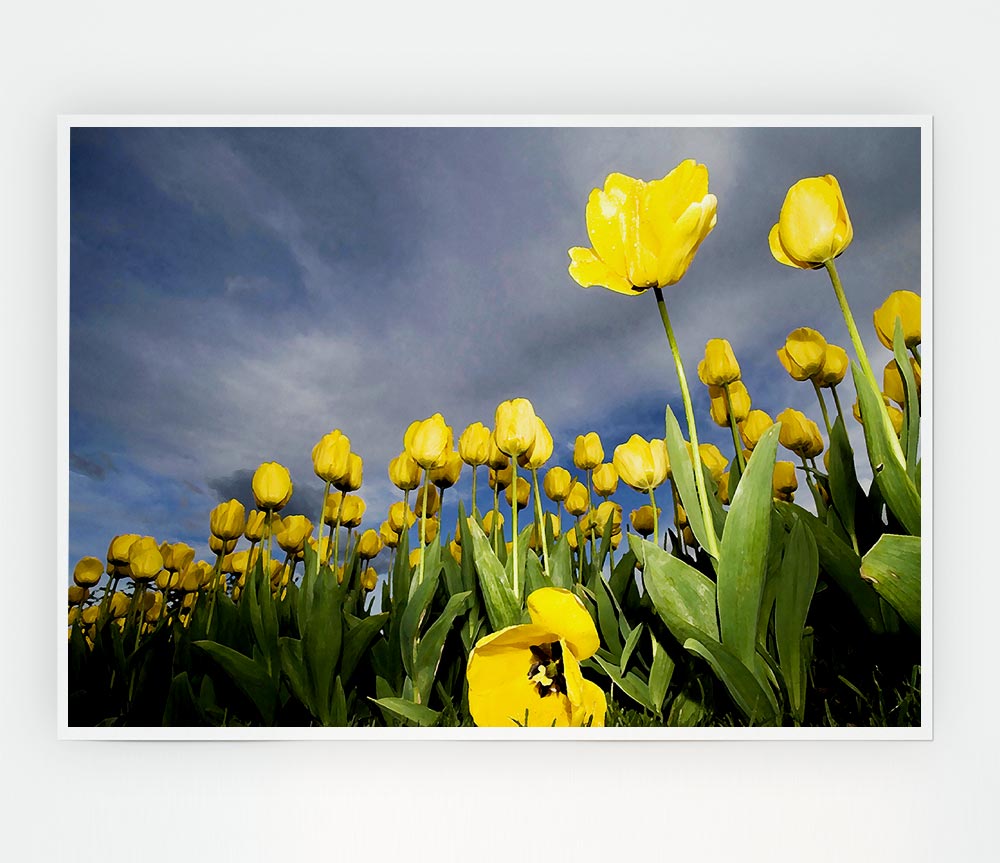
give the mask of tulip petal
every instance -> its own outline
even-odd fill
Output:
[[[771,252],[774,258],[780,263],[790,267],[802,269],[808,269],[813,268],[813,265],[793,260],[781,242],[780,233],[780,227],[777,222],[769,231],[768,241]]]
[[[573,726],[583,726],[589,723],[591,727],[604,727],[607,707],[606,697],[602,689],[596,684],[585,679],[582,684],[581,699],[580,704],[574,707],[572,722]]]
[[[587,659],[595,653],[601,644],[595,624],[580,599],[570,591],[560,588],[541,588],[527,596],[527,608],[532,621],[535,625],[556,633],[567,643],[578,660]]]
[[[593,250],[580,247],[573,247],[569,252],[572,262],[569,267],[569,273],[577,283],[586,288],[600,286],[628,296],[636,296],[642,293],[645,289],[637,289],[624,277],[615,272],[597,256]]]
[[[823,176],[802,179],[792,186],[788,191],[779,216],[780,236],[782,244],[792,259],[813,263],[822,263],[834,257],[834,237],[840,204],[838,192]]]

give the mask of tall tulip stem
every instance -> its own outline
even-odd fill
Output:
[[[329,493],[331,482],[327,480],[325,487],[320,509],[319,523],[319,530],[317,538],[317,554],[321,554],[321,546],[325,524],[324,519],[326,511],[327,498]]]
[[[430,480],[429,479],[429,471],[425,471],[425,479],[422,497],[422,514],[418,530],[419,538],[419,546],[420,550],[417,583],[419,585],[423,583],[424,573],[425,530],[427,514],[427,501],[429,493]]]
[[[477,466],[473,464],[472,469],[472,515],[474,518],[478,518],[477,498]]]
[[[546,530],[546,526],[539,488],[537,469],[532,468],[533,486],[536,515],[536,530],[540,533],[543,555],[544,571],[546,578],[550,578],[549,559],[547,547]]]
[[[812,382],[816,395],[820,405],[827,432],[829,439],[832,435],[832,429],[826,404],[822,394],[822,390],[814,378]]]
[[[651,511],[652,509],[653,527],[653,534],[657,539],[657,545],[660,546],[658,514],[653,490],[651,487],[649,492]]]
[[[838,414],[843,424],[846,432],[847,426],[839,396],[835,385],[831,386],[831,390]]]
[[[518,565],[518,492],[517,460],[515,456],[511,459],[512,473],[512,491],[511,495],[512,527],[513,532],[512,539],[513,562],[512,567],[513,591],[516,598],[520,601],[520,591]]]
[[[729,385],[727,382],[723,386],[728,418],[733,440],[735,455],[741,474],[746,471],[746,464],[735,418],[733,414],[732,402]]]
[[[667,311],[661,289],[657,286],[653,289],[660,315],[674,360],[684,406],[694,465],[695,480],[703,519],[706,528],[707,552],[717,560],[720,556],[712,512],[709,504],[702,466],[691,398],[679,351]]]

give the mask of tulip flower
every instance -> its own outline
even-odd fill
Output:
[[[242,503],[234,498],[226,502],[218,504],[212,511],[210,515],[210,529],[212,534],[220,539],[231,540],[241,538],[246,527],[245,509]]]
[[[315,474],[329,484],[340,482],[349,477],[351,467],[350,462],[351,444],[349,438],[338,429],[324,435],[312,450],[312,458]]]
[[[791,501],[798,484],[794,463],[786,461],[776,461],[773,469],[772,486],[774,496],[782,500]]]
[[[887,397],[901,406],[905,403],[905,384],[895,359],[890,359],[884,368],[883,377],[883,392]],[[918,397],[920,394],[921,374],[919,365],[912,356],[909,360],[912,372],[914,376]]]
[[[389,507],[387,522],[390,528],[393,532],[398,534],[412,526],[416,519],[416,515],[404,501],[397,501]]]
[[[630,514],[630,521],[634,530],[643,537],[647,537],[654,533],[656,529],[656,522],[660,513],[658,509],[655,513],[653,509],[648,503],[634,510]]]
[[[661,440],[647,441],[635,433],[627,443],[619,445],[614,452],[613,463],[621,479],[635,491],[648,493],[663,483],[668,476],[669,464],[665,443]]]
[[[528,595],[527,606],[532,623],[508,627],[479,640],[470,655],[467,668],[470,713],[478,726],[514,727],[518,725],[545,727],[559,726],[604,725],[606,701],[603,691],[595,684],[583,678],[579,663],[596,653],[600,642],[594,623],[580,600],[570,591],[558,588],[541,588]]]
[[[252,543],[258,543],[262,538],[267,515],[266,511],[256,510],[251,510],[247,517],[244,532],[244,537]]]
[[[498,470],[490,469],[488,481],[490,487],[499,490],[504,490],[509,486],[513,478],[513,468],[509,463],[506,467]]]
[[[593,473],[592,478],[594,492],[601,497],[605,498],[609,497],[615,493],[618,487],[619,477],[617,471],[612,463],[603,463],[596,468]]]
[[[436,515],[439,510],[440,506],[440,497],[436,489],[432,486],[426,485],[418,491],[413,509],[424,517]],[[426,509],[425,506],[425,498],[426,500]]]
[[[426,470],[444,465],[453,447],[453,430],[446,424],[443,417],[439,412],[426,419],[412,422],[404,436],[404,448],[411,458],[422,468]]]
[[[68,605],[78,605],[83,603],[89,597],[90,593],[88,588],[75,584],[69,586],[67,591]],[[87,557],[82,560],[88,560]],[[97,558],[88,558],[92,560]],[[102,573],[103,575],[103,566]]]
[[[400,533],[393,530],[388,521],[384,521],[380,526],[379,531],[379,536],[385,546],[395,550],[400,540]]]
[[[553,502],[560,503],[565,500],[569,493],[573,480],[568,471],[561,467],[557,466],[548,470],[545,475],[543,482],[543,487],[546,494]]]
[[[705,356],[698,366],[698,375],[703,384],[712,387],[722,387],[740,380],[741,374],[739,365],[729,342],[725,339],[715,338],[708,341],[705,348]]]
[[[743,443],[749,450],[753,450],[765,432],[773,425],[773,421],[767,413],[761,410],[751,410],[744,421],[740,423],[739,430]]]
[[[600,438],[596,432],[590,432],[585,435],[577,436],[574,447],[574,465],[580,470],[592,470],[596,468],[604,461],[604,451]]]
[[[844,348],[828,343],[826,349],[822,368],[812,377],[819,387],[830,388],[840,384],[845,376],[849,366],[849,358]]]
[[[725,387],[709,385],[710,407],[710,412],[713,422],[722,427],[729,427],[731,422],[729,407],[732,406],[732,422],[737,423],[743,422],[748,416],[751,406],[751,400],[748,392],[744,384],[739,381],[728,385],[728,401]]]
[[[491,430],[489,445],[489,454],[486,462],[490,469],[499,471],[508,467],[510,463],[510,459],[506,454],[501,451],[497,445],[494,433]]]
[[[129,559],[129,550],[132,544],[141,537],[136,534],[116,535],[112,540],[109,546],[107,557],[109,563],[118,566],[127,566]]]
[[[522,477],[518,477],[516,486],[517,492],[517,510],[523,509],[527,506],[531,491],[531,486],[529,482]],[[504,495],[507,501],[508,505],[513,506],[513,494],[515,486],[513,482],[505,489]]]
[[[777,415],[776,421],[782,424],[779,434],[779,443],[788,449],[799,454],[811,445],[812,437],[810,425],[811,420],[801,412],[794,409],[788,408]]]
[[[479,421],[468,426],[459,438],[458,445],[458,452],[462,460],[471,467],[476,467],[487,463],[489,456],[491,431]]]
[[[711,476],[717,484],[729,462],[728,460],[716,446],[712,444],[700,444],[699,449],[702,463],[708,468]]]
[[[426,544],[433,542],[440,532],[440,523],[436,518],[428,517],[428,518],[419,520],[417,524],[418,532],[421,538],[422,543]]]
[[[716,225],[717,198],[708,192],[708,172],[705,166],[690,159],[681,163],[662,179],[646,182],[618,173],[608,175],[603,189],[592,190],[586,209],[587,230],[593,248],[570,248],[570,275],[583,287],[601,286],[625,295],[633,296],[653,287],[660,288],[675,284],[684,276],[700,244]]]
[[[462,556],[462,549],[460,544],[457,541],[453,540],[448,543],[448,549],[452,557],[456,563],[461,564]]]
[[[254,473],[252,481],[252,488],[257,508],[278,511],[284,507],[291,498],[293,487],[290,475],[287,468],[275,462],[261,464]]]
[[[589,494],[586,486],[575,480],[565,500],[564,504],[568,512],[572,515],[579,517],[588,511],[590,506]]]
[[[612,523],[612,534],[617,534],[621,532],[622,518],[622,508],[620,504],[612,501],[603,501],[593,512],[593,524],[599,535],[603,536],[604,532],[609,521]]]
[[[421,468],[405,450],[400,455],[389,462],[388,472],[390,480],[396,487],[405,492],[412,491],[420,485],[421,477]]]
[[[838,181],[831,175],[801,179],[787,191],[778,221],[771,229],[768,240],[772,254],[779,263],[802,269],[815,269],[838,257],[852,242],[853,230]]]
[[[164,562],[164,568],[172,572],[178,572],[184,568],[187,564],[195,558],[195,550],[187,544],[180,542],[171,544],[165,543],[161,545],[161,552]]]
[[[378,556],[382,552],[383,544],[378,533],[372,529],[367,529],[361,536],[358,541],[357,550],[359,557],[370,560]]]
[[[443,490],[451,487],[455,485],[459,479],[463,463],[463,460],[457,452],[450,452],[444,465],[434,468],[429,471],[429,480],[437,487]]]
[[[292,515],[283,519],[282,529],[275,534],[275,539],[280,547],[288,554],[295,554],[302,550],[308,537],[312,532],[313,525],[309,519],[301,515]]]
[[[879,339],[884,346],[892,351],[896,317],[901,319],[905,346],[911,350],[921,343],[921,297],[915,293],[907,290],[893,291],[874,313],[873,317],[875,329]]]
[[[502,513],[497,510],[491,510],[486,512],[483,518],[483,528],[484,532],[487,536],[492,535],[494,529],[494,525],[502,529],[504,522],[504,517]]]
[[[801,381],[808,380],[822,371],[824,364],[827,345],[826,341],[818,331],[807,327],[802,327],[792,331],[787,337],[784,346],[777,351],[778,358],[784,368],[794,380]]]
[[[535,416],[535,429],[532,441],[528,448],[518,459],[519,465],[533,471],[543,466],[552,454],[554,446],[552,437],[541,418]]]
[[[82,588],[88,588],[97,585],[104,574],[104,565],[100,559],[91,556],[87,556],[80,559],[74,568],[73,575],[74,584]]]
[[[369,592],[375,589],[378,579],[377,571],[372,567],[367,567],[360,577],[360,581],[362,589]]]
[[[523,397],[501,402],[496,409],[493,435],[499,450],[512,458],[517,458],[526,453],[533,443],[537,428],[537,419],[531,402]]]
[[[719,479],[717,487],[717,495],[720,502],[725,505],[729,505],[731,501],[729,493],[729,488],[730,472],[726,470]]]
[[[347,473],[344,476],[333,482],[334,487],[343,492],[348,492],[357,491],[361,487],[363,480],[363,461],[360,455],[353,453],[349,453],[347,461],[348,465]]]
[[[540,531],[537,523],[533,528],[529,538],[529,547],[537,553],[540,552],[544,554],[546,546],[544,530]],[[561,521],[557,515],[553,513],[547,513],[541,524],[548,523],[554,537],[559,538],[561,530]]]

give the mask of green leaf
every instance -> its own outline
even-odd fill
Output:
[[[388,620],[391,615],[387,612],[364,618],[349,628],[344,636],[342,654],[340,662],[340,678],[349,684],[352,676],[363,654]]]
[[[310,586],[311,598],[304,616],[300,602],[299,626],[301,637],[303,662],[308,678],[314,706],[323,725],[329,724],[329,711],[331,704],[331,691],[340,654],[342,641],[343,615],[342,608],[344,595],[332,573],[321,573]]]
[[[665,441],[667,448],[673,481],[687,515],[689,525],[704,550],[712,547],[707,540],[708,535],[701,509],[696,487],[693,463],[688,453],[685,440],[671,408],[667,405],[665,425],[666,430]]]
[[[503,566],[494,553],[481,527],[472,519],[465,519],[463,523],[471,537],[471,546],[466,546],[464,539],[462,548],[473,547],[476,570],[488,617],[494,631],[519,623],[521,618],[521,604],[516,598],[509,583]]]
[[[834,424],[830,439],[830,459],[828,480],[834,508],[844,528],[851,537],[855,537],[855,515],[857,496],[859,488],[854,463],[854,455],[844,423],[843,418],[838,416]]]
[[[806,685],[806,667],[803,655],[803,632],[808,611],[818,579],[818,552],[813,534],[797,519],[792,529],[779,573],[779,584],[775,605],[775,635],[780,666],[787,690],[792,713],[801,724],[804,716]]]
[[[273,724],[277,702],[278,688],[265,667],[227,646],[206,640],[192,642],[198,647],[214,659],[233,681],[250,699],[256,707],[265,725]]]
[[[302,703],[318,720],[319,712],[315,707],[309,679],[304,667],[302,656],[302,644],[300,640],[286,637],[279,639],[279,647],[282,669],[289,687],[294,697]]]
[[[550,576],[553,586],[571,590],[573,586],[573,569],[572,552],[569,546],[567,535],[564,533],[555,544],[554,548],[550,548],[549,560],[550,568]]]
[[[642,632],[645,626],[641,623],[633,629],[632,629],[627,638],[624,647],[621,652],[621,656],[619,662],[619,669],[622,674],[626,673],[627,667],[630,659],[637,645]]]
[[[532,549],[527,549],[525,557],[525,572],[526,594],[527,595],[534,591],[543,587],[551,586],[545,577],[543,572],[542,565],[536,553]]]
[[[630,533],[629,541],[636,558],[643,564],[642,575],[643,584],[656,610],[678,641],[682,643],[686,638],[707,636],[717,640],[719,631],[716,615],[716,588],[712,581],[697,570],[650,542]]]
[[[919,398],[914,373],[906,351],[901,319],[896,317],[893,344],[894,357],[903,381],[905,398],[903,410],[904,414],[903,434],[901,444],[903,448],[908,476],[916,482],[916,471],[920,423]]]
[[[416,576],[411,585],[411,594],[403,614],[400,633],[400,646],[402,657],[407,673],[412,679],[415,675],[415,666],[417,646],[421,626],[439,585],[440,566],[430,570],[425,570],[423,581],[419,583]]]
[[[777,718],[771,699],[752,672],[742,663],[734,653],[720,643],[689,638],[682,645],[690,652],[700,656],[708,662],[730,693],[737,706],[744,714],[751,725],[775,725]],[[743,483],[748,479],[744,474]]]
[[[416,652],[416,658],[413,677],[415,691],[425,700],[431,691],[446,639],[456,617],[462,613],[468,605],[471,597],[471,592],[463,592],[450,597],[442,613],[420,640]]]
[[[650,698],[647,684],[633,672],[622,675],[614,663],[607,661],[595,654],[592,658],[620,689],[640,706],[650,710],[655,710]]]
[[[651,636],[653,660],[649,676],[648,687],[651,705],[657,714],[662,716],[662,707],[675,667],[675,663],[664,648],[658,642],[651,632]]]
[[[921,499],[913,481],[908,475],[899,442],[894,433],[881,395],[857,366],[853,365],[854,380],[859,399],[865,437],[870,461],[876,481],[886,504],[908,533],[913,536],[920,536]]]
[[[423,727],[429,727],[435,725],[439,718],[440,713],[422,705],[416,704],[406,699],[394,697],[385,697],[370,700],[382,708],[399,717]]]
[[[756,647],[758,616],[766,578],[771,527],[772,480],[780,423],[775,423],[762,436],[754,450],[738,489],[733,497],[722,539],[716,589],[720,624],[721,640],[747,668],[753,666]]]
[[[876,591],[895,609],[910,628],[919,634],[921,626],[921,545],[919,537],[885,534],[863,558],[861,568],[862,577],[872,583]]]
[[[812,514],[797,505],[779,502],[776,506],[786,524],[790,526],[799,518],[811,531],[818,547],[821,567],[830,577],[850,598],[872,632],[883,633],[883,624],[877,593],[861,578],[861,559],[851,548],[838,538],[830,528]]]
[[[602,578],[598,578],[595,587],[594,596],[598,614],[598,624],[605,645],[613,655],[617,657],[621,655],[623,645],[620,638],[618,614],[615,609],[613,597],[607,584]]]

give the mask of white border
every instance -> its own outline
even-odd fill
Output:
[[[711,741],[778,740],[933,741],[933,583],[932,579],[933,437],[933,194],[932,116],[924,115],[335,115],[107,115],[60,115],[57,119],[58,276],[57,301],[57,522],[55,607],[57,674],[57,735],[60,740],[339,740],[362,741],[402,740],[553,741]],[[204,728],[170,727],[93,728],[68,726],[68,656],[64,621],[68,547],[69,463],[69,347],[70,215],[69,204],[70,132],[75,127],[111,127],[687,127],[918,127],[921,131],[921,275],[923,360],[921,451],[928,468],[921,471],[922,529],[921,726],[912,728],[615,728],[587,729],[401,728]]]

